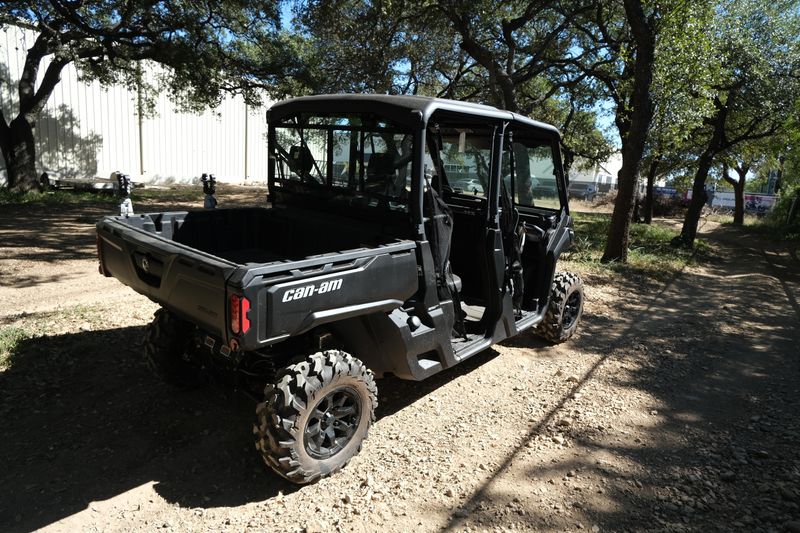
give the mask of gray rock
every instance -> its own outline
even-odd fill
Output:
[[[328,525],[316,520],[313,520],[306,525],[304,529],[304,533],[325,533],[327,526]]]

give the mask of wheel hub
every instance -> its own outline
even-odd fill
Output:
[[[578,291],[574,291],[568,298],[565,304],[562,321],[564,330],[571,327],[577,318],[580,311],[581,303],[581,293]]]
[[[319,459],[327,459],[337,454],[348,444],[358,428],[361,414],[361,406],[359,398],[355,391],[347,387],[341,387],[331,392],[321,399],[313,409],[306,424],[304,432],[305,449],[310,456]]]

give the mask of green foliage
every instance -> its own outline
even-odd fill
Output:
[[[308,36],[305,46],[312,66],[311,85],[316,92],[343,92],[405,94],[423,92],[436,83],[437,72],[450,69],[456,59],[452,40],[448,43],[442,40],[444,34],[441,21],[428,16],[426,10],[407,3],[389,1],[367,2],[359,0],[309,0],[295,3],[295,21],[301,33]]]
[[[0,371],[5,370],[10,364],[19,344],[31,336],[23,329],[12,326],[0,327]]]
[[[655,224],[632,224],[630,228],[628,259],[627,263],[614,262],[608,263],[600,263],[611,220],[608,215],[599,213],[573,213],[575,223],[576,245],[563,256],[566,260],[580,264],[582,268],[599,272],[610,270],[624,274],[639,275],[662,280],[667,278],[687,265],[709,256],[712,252],[711,246],[704,241],[699,241],[696,251],[673,247],[670,241],[680,233],[672,227]]]
[[[155,3],[138,0],[102,0],[65,4],[61,2],[42,0],[27,2],[0,0],[0,27],[15,26],[36,32],[36,43],[26,54],[31,70],[23,73],[22,83],[38,83],[38,88],[21,87],[33,97],[31,105],[37,104],[40,96],[46,100],[62,67],[74,62],[82,79],[100,81],[103,85],[120,84],[142,87],[146,105],[151,102],[157,91],[166,90],[181,107],[195,109],[219,103],[225,93],[236,92],[255,103],[264,91],[274,95],[285,94],[284,78],[302,79],[305,65],[298,59],[294,39],[280,28],[278,1],[232,0],[211,3],[193,2],[169,2]],[[159,63],[165,67],[164,73],[145,78],[138,63],[144,60]],[[45,57],[49,57],[44,78],[36,82],[36,71]]]
[[[44,193],[32,192],[12,192],[5,188],[0,188],[0,206],[5,205],[20,205],[43,206],[69,204],[87,204],[116,205],[119,201],[112,195],[108,193],[90,192],[80,192],[64,190],[62,191],[49,191]]]
[[[721,68],[715,43],[709,36],[714,14],[714,4],[703,2],[687,2],[676,5],[673,10],[667,12],[661,24],[656,43],[656,60],[653,84],[654,114],[648,149],[650,153],[669,157],[691,148],[690,135],[713,111],[713,85],[719,79]]]
[[[142,114],[153,112],[155,94],[165,91],[180,108],[194,110],[219,104],[225,94],[241,94],[250,105],[258,104],[264,96],[282,97],[309,76],[295,36],[290,36],[280,28],[279,0],[225,0],[214,2],[154,2],[143,0],[95,0],[84,2],[63,2],[59,0],[0,0],[0,30],[13,26],[34,34],[33,43],[27,50],[23,69],[17,82],[16,100],[3,101],[0,108],[0,150],[3,154],[10,188],[23,192],[39,188],[33,128],[60,79],[66,65],[74,64],[82,80],[98,80],[102,85],[122,84],[136,88]],[[163,67],[157,70],[142,69],[141,61],[155,62]]]
[[[295,2],[295,19],[301,32],[308,37],[313,85],[318,92],[367,92],[429,95],[490,104],[552,123],[562,129],[569,163],[575,156],[602,162],[614,148],[596,126],[596,97],[576,85],[565,91],[564,81],[547,74],[553,64],[566,54],[570,43],[567,27],[571,13],[584,8],[575,3],[533,5],[523,2],[460,1],[443,3],[430,0],[416,3],[381,0],[374,2],[359,0],[307,0]]]
[[[753,224],[747,226],[750,230],[772,239],[795,242],[800,242],[800,205],[798,205],[797,213],[792,221],[788,223],[787,219],[792,203],[795,198],[800,198],[800,185],[792,189],[785,191],[781,196],[773,209],[764,217]]]

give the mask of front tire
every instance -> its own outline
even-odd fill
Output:
[[[375,419],[374,411],[377,404],[377,390],[372,373],[361,361],[340,350],[327,350],[307,357],[304,361],[290,366],[279,372],[275,385],[266,385],[265,401],[257,406],[256,445],[267,465],[278,474],[290,481],[299,484],[308,484],[339,471],[358,453],[371,425]]]
[[[562,343],[569,339],[575,332],[582,317],[584,302],[584,287],[581,278],[570,272],[561,272],[554,277],[550,297],[544,319],[535,330],[538,335],[553,343]]]

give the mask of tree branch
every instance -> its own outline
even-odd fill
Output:
[[[50,46],[49,37],[40,32],[31,48],[27,52],[24,67],[18,85],[19,102],[21,113],[25,113],[31,107],[35,94],[35,85],[41,61],[48,53]]]
[[[31,99],[27,102],[25,108],[20,104],[20,114],[37,116],[40,113],[58,82],[60,81],[60,74],[62,70],[71,60],[60,57],[55,57],[48,66],[43,77],[41,84]]]

